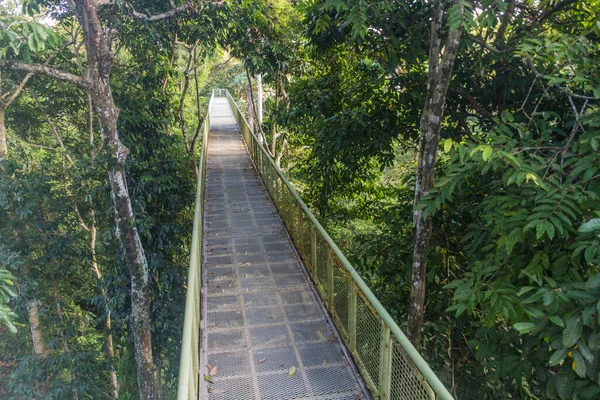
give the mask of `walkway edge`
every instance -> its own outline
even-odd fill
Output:
[[[448,390],[431,369],[427,363],[404,334],[395,322],[350,263],[294,189],[292,185],[279,168],[261,144],[258,147],[289,191],[293,196],[306,215],[341,262],[346,270],[385,323],[389,328],[391,333],[398,341],[404,350],[429,384],[439,399],[450,400],[454,399]],[[255,143],[261,143],[256,136],[250,129],[247,122],[243,116],[236,103],[227,90],[226,94],[237,121],[250,152],[252,145],[249,139],[254,139]]]

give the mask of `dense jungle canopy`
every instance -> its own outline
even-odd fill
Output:
[[[176,393],[201,128],[212,88],[230,90],[276,161],[364,279],[457,399],[598,399],[600,391],[600,0],[168,0],[1,0],[0,5],[0,399],[173,399]]]

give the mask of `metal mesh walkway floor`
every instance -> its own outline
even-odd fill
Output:
[[[359,382],[353,363],[347,356],[315,293],[269,197],[249,158],[227,99],[217,97],[213,103],[208,153],[205,202],[203,291],[202,306],[203,319],[201,361],[201,399],[215,400],[285,400],[289,399],[348,400],[369,398]],[[213,367],[212,383],[202,379]],[[295,368],[295,374],[289,374],[291,366]]]

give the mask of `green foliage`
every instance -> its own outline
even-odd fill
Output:
[[[15,262],[16,257],[0,245],[0,319],[0,323],[6,326],[12,333],[16,333],[17,331],[14,321],[17,316],[8,305],[8,304],[12,298],[16,297],[15,288],[15,278],[12,273],[5,269],[11,264]]]
[[[303,167],[313,183],[306,195],[310,203],[316,205],[323,215],[327,212],[330,200],[335,196],[343,197],[358,192],[377,175],[377,169],[391,164],[393,157],[393,142],[400,128],[398,116],[393,112],[398,106],[399,97],[392,89],[384,71],[378,63],[367,58],[359,59],[342,47],[331,50],[326,57],[315,59],[303,75],[297,77],[290,93],[292,106],[287,117],[287,126],[297,133],[293,139],[312,147]]]
[[[25,62],[30,62],[32,55],[48,50],[54,49],[62,43],[62,38],[51,28],[36,21],[19,16],[14,16],[7,18],[4,16],[0,22],[0,59],[5,58],[22,58]]]
[[[598,57],[600,30],[593,16],[599,2],[464,1],[464,36],[449,92],[436,173],[436,186],[419,206],[434,218],[428,275],[424,353],[459,398],[594,398],[600,391],[598,376],[598,273],[600,241],[598,237],[599,183]],[[412,212],[410,186],[415,160],[397,158],[394,164],[384,162],[390,147],[364,150],[380,139],[373,125],[361,132],[358,121],[345,115],[359,115],[368,121],[373,98],[357,96],[364,84],[376,93],[388,83],[396,93],[395,106],[384,113],[399,121],[385,137],[399,138],[402,146],[396,154],[410,154],[424,99],[427,23],[431,2],[384,2],[322,1],[303,4],[309,42],[302,68],[292,81],[290,117],[282,123],[292,131],[292,148],[286,165],[313,207],[322,209],[324,179],[332,181],[325,223],[354,264],[399,322],[403,322],[410,271]],[[347,73],[354,79],[340,106],[322,107],[335,99]],[[446,28],[455,29],[460,20],[457,6],[447,6]],[[363,75],[358,71],[366,58],[380,65],[380,75]],[[348,131],[356,131],[359,141],[345,140]],[[390,182],[383,179],[398,170],[400,178]],[[339,53],[348,65],[336,62]],[[328,73],[329,64],[339,73]]]

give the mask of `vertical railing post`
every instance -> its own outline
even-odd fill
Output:
[[[272,174],[273,176],[272,169],[270,163],[267,163],[266,180],[266,187],[269,194],[272,194]]]
[[[313,224],[311,231],[311,263],[313,279],[316,281],[317,275],[316,270],[317,272],[317,230],[315,226]]]
[[[349,350],[352,355],[356,349],[356,345],[357,313],[357,288],[353,280],[348,276],[349,284],[349,299],[348,322],[348,326]]]
[[[280,183],[280,178],[278,177],[276,177],[275,182],[275,198],[276,206],[280,213],[281,213],[281,207],[280,190],[280,186],[279,181]]]
[[[286,193],[287,188],[282,183],[282,208],[281,215],[284,222],[284,225],[289,228],[288,211],[289,205],[289,201],[288,197]]]
[[[333,258],[333,254],[331,250],[332,249],[328,249],[327,264],[327,301],[329,309],[333,314],[334,306],[334,284],[333,263],[334,265]]]
[[[380,348],[379,378],[379,388],[378,392],[380,400],[389,400],[390,398],[392,363],[392,345],[390,331],[389,327],[381,320],[382,330]]]
[[[297,246],[299,247],[301,255],[304,256],[304,230],[303,215],[303,211],[299,203],[297,204],[298,218],[297,223],[298,241]]]
[[[289,191],[289,188],[288,190],[288,194],[289,192],[288,198],[289,202],[288,203],[288,210],[287,208],[288,216],[288,222],[289,220],[288,228],[292,237],[294,237],[293,226],[294,223],[293,218],[293,209],[294,211],[292,195]]]

